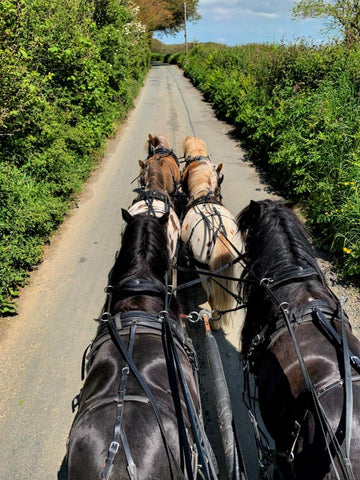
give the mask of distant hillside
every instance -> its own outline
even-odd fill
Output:
[[[185,47],[184,43],[178,44],[173,44],[169,45],[164,43],[157,39],[151,39],[151,53],[156,54],[164,55],[178,53],[185,53]],[[190,50],[197,45],[216,46],[222,45],[212,42],[202,43],[196,42],[188,42],[188,49]]]

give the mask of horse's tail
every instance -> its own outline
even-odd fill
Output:
[[[237,303],[236,300],[225,290],[228,290],[237,296],[238,282],[226,279],[219,279],[215,278],[216,282],[211,279],[211,303],[214,310],[222,311],[231,309],[236,307]],[[233,239],[229,242],[225,236],[220,233],[217,238],[210,260],[209,265],[210,269],[212,272],[225,265],[232,262],[238,255],[234,250],[231,244],[236,241],[235,245],[238,250],[241,250],[240,242]],[[241,268],[239,263],[237,262],[218,273],[229,277],[240,278]],[[231,317],[231,312],[222,314],[221,321],[226,325],[228,324]]]

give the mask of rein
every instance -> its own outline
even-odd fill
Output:
[[[350,450],[352,415],[352,383],[357,377],[352,378],[350,368],[351,363],[359,372],[360,368],[360,359],[348,350],[344,314],[340,303],[340,316],[337,320],[341,322],[342,330],[342,340],[321,310],[326,307],[333,313],[329,306],[316,299],[310,307],[310,311],[303,316],[314,314],[322,326],[335,342],[336,346],[343,352],[345,375],[344,383],[345,387],[346,412],[345,429],[345,453],[341,447],[326,415],[319,401],[320,395],[316,392],[309,375],[292,326],[293,321],[289,319],[288,305],[285,301],[281,304],[272,290],[276,284],[274,279],[264,278],[259,283],[278,307],[286,328],[291,338],[308,391],[311,395],[323,436],[336,477],[341,480],[334,462],[334,458],[330,449],[330,444],[332,444],[338,458],[342,472],[347,480],[355,480],[352,470],[349,456]],[[302,274],[295,266],[295,270],[286,272],[278,282],[277,286],[295,281],[313,278],[319,275],[312,268]],[[271,453],[267,443],[263,451],[263,445],[254,413],[249,409],[249,413],[253,423],[259,453],[262,449],[261,458],[266,460],[261,464],[264,472],[270,464],[268,458]],[[295,439],[289,452],[286,456],[290,463],[294,460],[293,452],[301,427],[298,423],[296,434],[294,434]],[[252,342],[254,348],[261,343],[261,337],[255,336]],[[243,368],[248,377],[250,363],[248,357]],[[336,298],[329,288],[330,295]],[[327,432],[330,436],[330,441],[327,440]],[[249,379],[245,384],[249,385]]]
[[[100,346],[110,340],[114,342],[125,362],[122,372],[117,397],[110,402],[108,398],[103,404],[116,402],[117,410],[113,440],[111,441],[101,477],[104,480],[109,480],[115,457],[122,442],[127,464],[127,468],[130,480],[139,480],[126,435],[122,427],[123,406],[125,401],[139,401],[147,403],[151,406],[158,423],[169,464],[172,479],[186,480],[195,480],[194,474],[197,470],[196,455],[199,455],[202,475],[205,480],[213,480],[217,478],[207,446],[207,438],[200,419],[196,411],[183,371],[178,351],[179,347],[189,360],[198,389],[197,372],[198,368],[195,350],[180,324],[171,318],[168,313],[170,289],[160,282],[141,278],[121,280],[115,287],[108,285],[105,290],[107,295],[103,312],[100,319],[101,325],[95,338],[90,347],[90,352],[87,356],[90,365]],[[166,432],[162,421],[158,403],[132,359],[132,354],[136,330],[140,328],[144,329],[140,333],[147,333],[151,332],[164,338],[165,355],[171,389],[179,428],[180,450],[181,465],[179,465],[166,437]],[[114,288],[124,290],[124,296],[139,295],[150,295],[165,296],[165,310],[157,315],[141,311],[122,312],[111,316],[109,312]],[[127,378],[131,372],[145,393],[145,397],[139,396],[126,395]],[[180,384],[196,446],[195,450],[190,444],[181,403],[178,380]],[[129,335],[129,346],[127,349],[122,339],[122,335]],[[111,282],[112,271],[109,273],[109,281]],[[88,353],[86,348],[84,356]],[[185,471],[183,460],[185,458]],[[94,409],[103,405],[99,404]],[[83,357],[83,366],[85,361]]]
[[[164,213],[170,212],[171,205],[170,200],[168,194],[163,193],[156,190],[150,189],[146,189],[144,186],[140,188],[134,189],[134,192],[138,193],[138,197],[134,199],[132,205],[133,205],[139,202],[144,201],[148,208],[148,213],[151,215],[156,216],[156,212],[154,206],[154,200],[158,200],[164,203]]]

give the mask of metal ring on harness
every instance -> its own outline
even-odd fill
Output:
[[[212,310],[211,312],[211,316],[212,320],[216,321],[220,321],[222,317],[222,313],[220,311],[216,310]]]
[[[273,280],[273,279],[265,277],[264,278],[260,280],[259,284],[261,285],[259,286],[264,286],[265,284],[265,287],[268,287],[271,282],[272,284]]]
[[[281,309],[285,312],[288,313],[289,303],[287,302],[283,302],[279,304],[279,309]]]
[[[193,311],[187,315],[187,319],[188,319],[190,323],[197,323],[200,319],[200,317],[199,312]]]
[[[101,322],[105,323],[109,321],[109,320],[112,316],[110,312],[104,312],[101,314],[100,321]]]

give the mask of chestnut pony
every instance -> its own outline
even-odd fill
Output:
[[[358,369],[360,350],[360,342],[351,332],[351,327],[339,301],[326,284],[324,276],[317,263],[307,231],[294,212],[282,202],[269,200],[257,202],[252,201],[239,215],[238,222],[245,242],[246,268],[243,273],[242,294],[248,308],[242,333],[242,353],[245,370],[249,368],[255,376],[261,413],[265,425],[275,442],[275,478],[303,480],[338,479],[354,480],[360,478],[360,378]],[[347,354],[347,346],[351,354]]]
[[[181,323],[179,304],[173,295],[169,301],[167,317],[158,313],[166,308],[165,300],[167,291],[164,281],[170,266],[166,237],[163,226],[168,214],[161,218],[141,215],[133,217],[123,211],[128,223],[124,232],[120,251],[109,276],[111,285],[99,328],[88,355],[87,375],[79,400],[79,408],[69,435],[67,459],[69,480],[93,480],[102,478],[107,480],[194,479],[198,470],[197,455],[199,451],[195,445],[189,411],[185,406],[186,396],[178,388],[176,396],[177,374],[170,371],[168,359],[170,348],[169,337],[164,336],[164,329],[170,328],[173,333],[173,345],[182,368],[189,392],[188,399],[195,411],[199,411],[199,394],[194,364],[186,352],[193,351],[192,345]],[[204,468],[204,458],[199,457],[199,468]],[[208,479],[216,478],[207,474]]]
[[[189,200],[181,231],[181,239],[192,254],[197,269],[213,272],[229,264],[229,266],[221,271],[222,275],[235,278],[240,276],[241,268],[238,262],[233,263],[239,255],[243,248],[241,239],[235,219],[227,208],[222,204],[220,189],[222,163],[217,167],[210,162],[207,152],[205,143],[197,137],[186,137],[183,147],[186,166],[182,175],[182,181],[183,191],[188,194]],[[226,279],[209,279],[202,282],[210,306],[213,311],[212,329],[219,329],[223,320],[225,324],[229,321],[230,311],[237,306],[237,302],[227,291],[237,294],[237,282]],[[224,312],[220,319],[216,312]]]
[[[131,215],[145,214],[160,217],[168,212],[169,214],[169,220],[166,225],[167,241],[170,257],[174,261],[176,261],[175,255],[180,234],[180,221],[173,207],[172,201],[166,188],[166,182],[164,174],[164,170],[161,166],[161,161],[151,160],[144,163],[140,175],[140,183],[142,187],[139,191],[138,197],[134,200],[132,206],[128,209]]]
[[[162,170],[164,179],[164,184],[166,191],[170,194],[176,191],[177,186],[180,181],[180,173],[178,160],[175,154],[169,145],[167,138],[162,135],[154,136],[149,133],[147,144],[148,156],[145,161],[140,160],[139,163],[142,172],[147,165],[152,162],[157,162]]]

